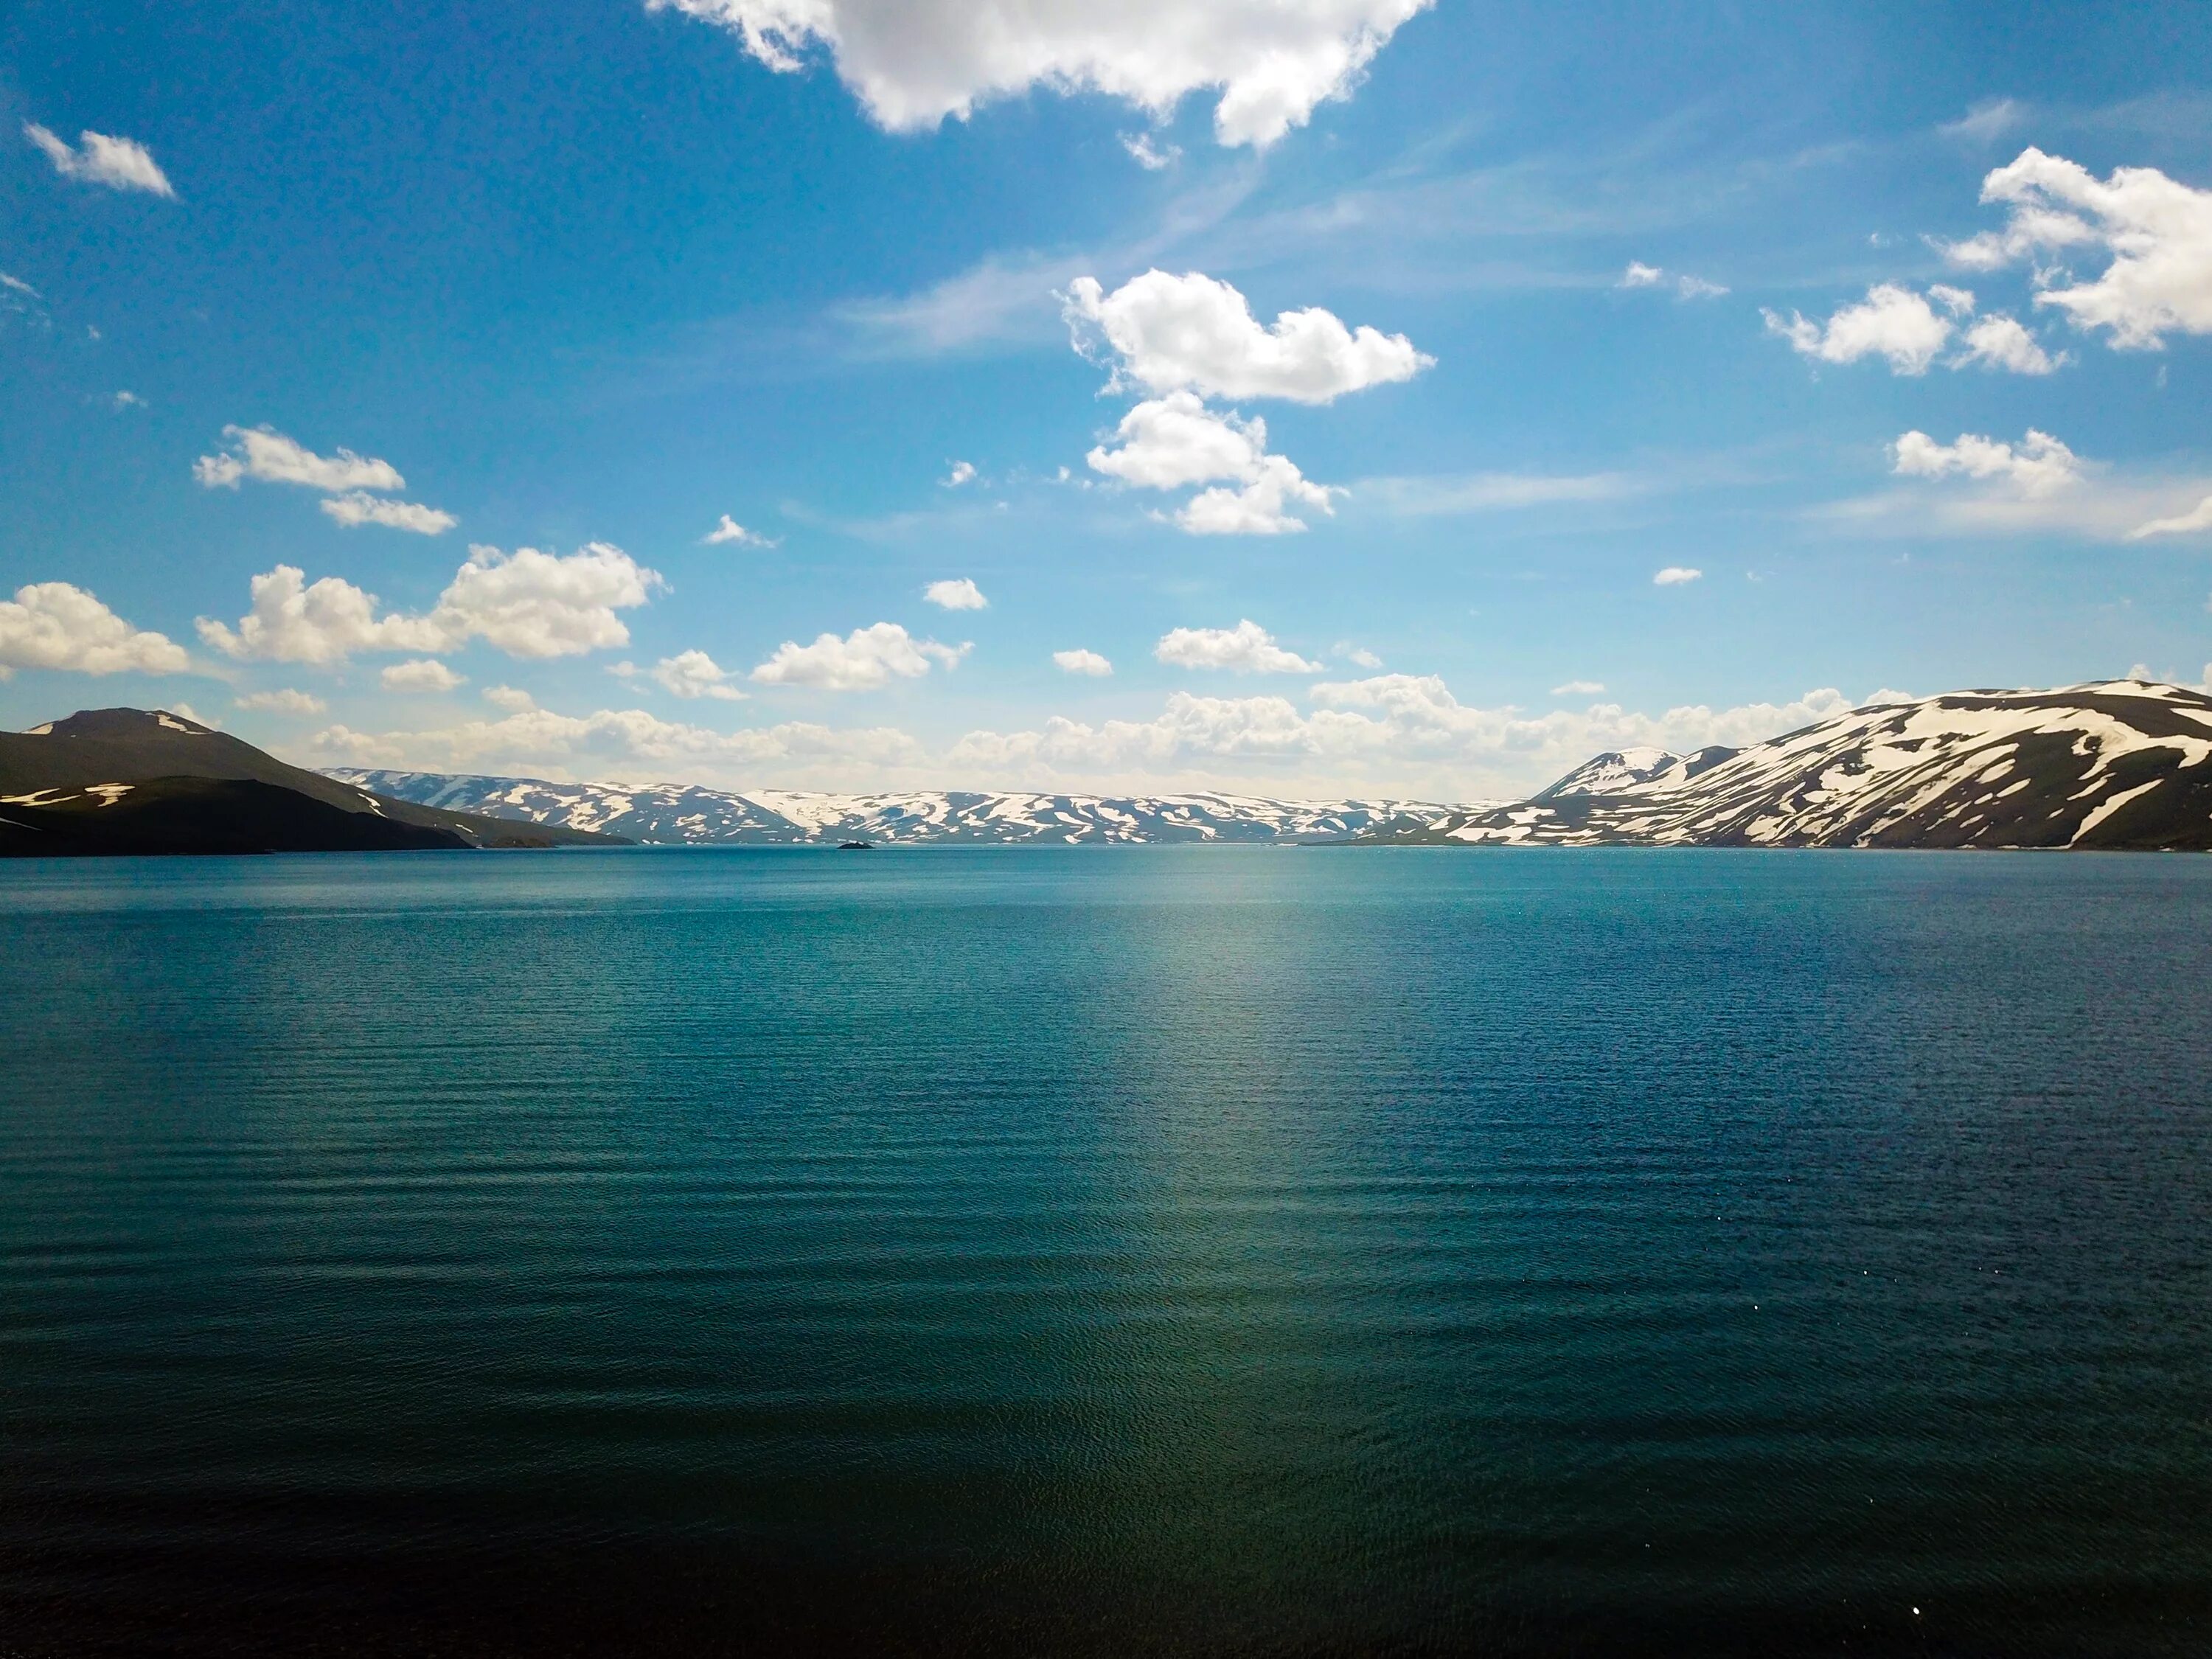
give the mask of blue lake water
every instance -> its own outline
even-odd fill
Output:
[[[1360,852],[1200,848],[665,852],[0,864],[0,1654],[1239,1653],[2203,1655],[2212,1626],[2212,858],[1682,852]]]

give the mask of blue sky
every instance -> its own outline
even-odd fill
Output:
[[[188,708],[303,763],[859,789],[920,786],[1493,796],[1534,787],[1599,747],[1753,740],[1875,692],[2212,674],[2212,465],[2204,423],[2212,301],[2212,15],[2201,7],[1543,7],[1370,0],[1030,5],[845,0],[568,0],[529,8],[85,8],[28,0],[0,33],[0,725],[118,702]]]

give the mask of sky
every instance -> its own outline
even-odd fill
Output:
[[[1755,742],[1882,693],[2212,676],[2212,9],[2202,6],[1490,4],[1442,0],[544,0],[534,5],[99,7],[20,0],[0,17],[0,726],[118,704],[185,711],[304,764],[860,791],[937,787],[1486,799],[1525,793],[1604,748]]]

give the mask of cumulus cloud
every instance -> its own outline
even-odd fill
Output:
[[[1956,474],[1983,480],[2001,479],[2029,497],[2040,497],[2078,481],[2081,471],[2079,458],[2060,440],[2032,428],[2017,446],[1977,434],[1961,434],[1954,444],[1945,446],[1917,429],[1904,433],[1891,447],[1894,471],[1899,475],[1939,478]]]
[[[1162,637],[1153,653],[1160,662],[1183,667],[1221,670],[1238,673],[1272,672],[1313,673],[1322,672],[1322,665],[1309,661],[1279,647],[1273,636],[1252,620],[1243,618],[1233,629],[1176,628]]]
[[[1087,464],[1095,471],[1145,488],[1165,490],[1223,478],[1248,479],[1257,477],[1266,443],[1265,422],[1210,410],[1194,392],[1179,391],[1136,404],[1121,418],[1115,434],[1119,447],[1096,447],[1087,453]]]
[[[485,688],[483,693],[484,699],[496,707],[510,713],[520,713],[533,710],[538,707],[534,697],[526,690],[504,684]]]
[[[967,611],[988,608],[988,601],[971,578],[939,580],[927,585],[924,590],[924,597],[929,603],[948,610]]]
[[[798,72],[811,52],[826,49],[842,80],[877,123],[894,132],[930,129],[948,117],[965,119],[978,104],[1040,87],[1063,93],[1089,91],[1123,100],[1162,119],[1191,91],[1219,88],[1213,124],[1220,143],[1267,147],[1305,122],[1322,100],[1347,94],[1367,64],[1403,22],[1426,7],[1430,0],[1128,0],[1107,7],[1080,0],[647,0],[651,9],[673,9],[731,30],[752,58],[778,72]]]
[[[651,672],[651,678],[673,695],[686,700],[703,697],[724,701],[742,701],[745,694],[732,683],[736,677],[719,666],[705,651],[693,648],[661,659]]]
[[[978,476],[976,468],[970,463],[963,459],[951,461],[948,475],[939,482],[941,486],[946,488],[959,488],[974,481]]]
[[[173,199],[176,191],[145,146],[133,140],[84,130],[76,148],[46,127],[32,122],[22,128],[26,137],[46,155],[58,173],[64,178],[123,191],[137,191]]]
[[[1652,579],[1654,585],[1666,586],[1686,585],[1702,580],[1703,572],[1699,568],[1678,566],[1664,567],[1655,574]]]
[[[1971,365],[2030,375],[2046,375],[2071,360],[2064,352],[2052,356],[2018,320],[2004,313],[1992,313],[1976,321],[1961,337],[1962,352],[1948,366],[1957,368]]]
[[[1110,660],[1100,653],[1084,648],[1055,651],[1053,654],[1053,661],[1063,672],[1091,677],[1108,677],[1114,672]]]
[[[1293,463],[1278,454],[1261,459],[1258,476],[1238,487],[1218,486],[1200,492],[1175,514],[1176,524],[1192,534],[1278,534],[1304,532],[1308,526],[1291,510],[1295,505],[1332,514],[1331,489],[1305,479]]]
[[[444,728],[371,733],[333,725],[311,740],[326,762],[447,769],[528,769],[538,776],[662,777],[681,781],[771,766],[782,769],[832,763],[859,768],[878,778],[884,769],[918,762],[923,752],[915,739],[893,727],[836,731],[802,721],[726,733],[661,719],[642,709],[600,710],[578,717],[538,708],[520,693],[504,718],[467,721]]]
[[[420,504],[380,498],[356,491],[325,499],[319,504],[322,511],[344,527],[374,524],[423,535],[438,535],[453,527],[459,522],[453,514]]]
[[[1307,404],[1326,404],[1346,393],[1410,378],[1434,362],[1402,335],[1385,335],[1368,325],[1352,329],[1321,307],[1282,313],[1270,326],[1260,324],[1236,288],[1196,271],[1177,276],[1153,268],[1108,295],[1094,276],[1076,277],[1065,295],[1064,313],[1080,350],[1114,365],[1115,384],[1135,384],[1158,393],[1183,388],[1225,398],[1278,397]]]
[[[1333,649],[1333,653],[1341,657],[1357,666],[1371,670],[1381,666],[1382,659],[1374,651],[1340,641]]]
[[[2009,205],[2006,226],[1943,247],[1949,258],[1967,269],[1994,269],[2048,253],[2102,252],[2112,256],[2105,271],[2093,280],[2079,281],[2062,267],[2039,270],[2035,304],[2059,308],[2078,329],[2107,331],[2114,348],[2162,349],[2166,333],[2212,333],[2212,191],[2195,189],[2150,167],[2119,167],[2102,181],[2078,164],[2029,147],[2010,163],[1986,175],[1980,199]]]
[[[2142,539],[2163,535],[2191,534],[2212,529],[2212,495],[2208,495],[2193,508],[2179,515],[2154,519],[2142,523],[2129,532],[2128,539]]]
[[[1603,683],[1576,678],[1551,689],[1550,695],[1555,697],[1588,696],[1602,694],[1606,689]]]
[[[403,693],[447,693],[465,683],[465,678],[436,659],[421,659],[386,666],[381,672],[380,683],[385,690]]]
[[[911,678],[927,675],[933,663],[951,670],[971,647],[966,643],[956,647],[912,637],[902,625],[880,622],[841,637],[824,631],[809,646],[785,641],[770,659],[754,668],[750,677],[755,682],[842,691],[879,689],[895,678]]]
[[[343,447],[331,457],[323,457],[268,426],[249,428],[230,424],[222,429],[228,446],[213,455],[201,457],[194,465],[194,476],[204,488],[235,488],[241,478],[300,485],[333,494],[356,491],[391,492],[404,489],[404,479],[396,468],[380,459],[362,457]]]
[[[451,514],[425,505],[380,498],[405,486],[403,476],[389,463],[340,447],[333,456],[323,456],[268,426],[249,428],[231,425],[222,429],[228,445],[213,454],[200,457],[194,464],[193,475],[202,487],[236,489],[242,479],[298,485],[325,492],[322,511],[345,528],[373,524],[424,535],[439,535],[459,522]]]
[[[64,581],[29,584],[18,589],[11,601],[0,601],[0,681],[22,668],[53,670],[100,675],[127,672],[161,674],[184,672],[190,666],[186,651],[157,632],[138,629],[122,619],[91,593]]]
[[[1936,285],[1927,297],[1896,284],[1884,283],[1869,288],[1865,302],[1838,310],[1824,326],[1793,311],[1788,321],[1771,309],[1761,312],[1769,331],[1785,338],[1800,354],[1826,362],[1849,363],[1873,355],[1885,357],[1896,374],[1923,374],[1951,338],[1954,324],[1929,304],[1930,295],[1953,316],[1972,309],[1973,297],[1963,290]]]
[[[776,546],[776,541],[750,530],[737,523],[729,514],[720,514],[718,525],[701,539],[703,545],[722,545],[732,544],[757,547]]]
[[[252,693],[235,699],[235,706],[240,709],[298,715],[319,714],[326,711],[327,705],[320,697],[297,690],[287,688]]]
[[[1854,705],[1833,688],[1814,690],[1787,704],[1756,703],[1723,710],[1692,704],[1654,717],[1605,703],[1531,716],[1514,708],[1485,708],[1461,705],[1439,677],[1396,674],[1313,686],[1309,713],[1285,696],[1219,698],[1175,692],[1154,720],[1089,725],[1056,715],[1038,729],[1014,732],[969,732],[949,757],[974,771],[1040,781],[1054,776],[1103,787],[1173,776],[1217,778],[1224,769],[1260,772],[1271,787],[1344,788],[1358,778],[1382,778],[1395,792],[1419,779],[1434,799],[1468,799],[1470,792],[1497,798],[1522,794],[1604,750],[1650,745],[1685,751],[1716,744],[1738,747],[1845,712]]]
[[[307,585],[300,568],[283,563],[251,580],[251,609],[234,628],[203,617],[196,624],[204,642],[234,658],[328,664],[365,651],[451,652],[479,637],[509,656],[546,659],[628,644],[629,632],[616,611],[641,605],[665,582],[616,546],[596,543],[565,557],[525,547],[509,555],[495,547],[475,545],[430,612],[423,616],[377,615],[376,598],[340,578],[326,577]]]
[[[1085,459],[1093,470],[1140,487],[1165,490],[1226,478],[1232,484],[1205,490],[1176,512],[1175,522],[1194,534],[1279,533],[1300,532],[1307,526],[1291,510],[1295,504],[1331,513],[1330,489],[1308,481],[1288,459],[1265,453],[1267,430],[1264,420],[1211,410],[1193,392],[1179,391],[1139,404],[1126,414],[1115,432],[1118,447],[1094,447]]]
[[[1616,286],[1626,289],[1656,286],[1663,280],[1664,273],[1661,267],[1631,260]]]

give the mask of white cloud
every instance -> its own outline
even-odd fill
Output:
[[[1300,532],[1307,526],[1290,511],[1294,503],[1331,513],[1331,489],[1311,483],[1286,458],[1267,454],[1265,421],[1208,410],[1194,392],[1180,391],[1137,404],[1115,428],[1119,448],[1094,447],[1085,459],[1092,469],[1138,486],[1164,490],[1218,479],[1232,480],[1235,486],[1206,489],[1176,513],[1175,523],[1194,534],[1270,534]]]
[[[1181,489],[1185,484],[1202,484],[1218,477],[1256,477],[1267,442],[1267,422],[1209,410],[1194,392],[1171,392],[1169,395],[1139,403],[1115,428],[1119,450],[1100,445],[1085,457],[1093,471],[1146,489]]]
[[[2212,495],[2208,495],[2193,508],[2179,515],[2151,520],[2138,526],[2129,532],[2128,538],[2131,540],[2170,534],[2191,534],[2212,529]],[[2212,671],[2208,671],[2208,678],[2212,678]]]
[[[535,710],[538,705],[531,694],[526,690],[507,684],[500,684],[485,688],[482,694],[486,701],[503,710],[514,714]]]
[[[1885,357],[1896,374],[1923,374],[1948,342],[1954,326],[1948,318],[1938,315],[1926,297],[1895,284],[1883,283],[1869,288],[1865,302],[1838,310],[1824,326],[1793,311],[1788,322],[1771,309],[1761,312],[1768,331],[1787,339],[1800,354],[1828,362],[1848,363],[1872,355]],[[1939,285],[1929,292],[1949,311],[1972,310],[1972,295]]]
[[[428,730],[368,733],[334,725],[312,741],[325,760],[434,769],[527,770],[544,777],[609,775],[690,782],[774,766],[782,772],[831,763],[879,780],[886,769],[919,762],[923,751],[913,738],[892,727],[837,731],[800,721],[726,733],[692,725],[668,722],[642,709],[599,710],[585,716],[564,715],[535,707],[525,694],[514,693],[505,717]]]
[[[896,132],[930,129],[948,117],[965,119],[980,103],[1036,88],[1106,94],[1164,119],[1188,92],[1219,88],[1213,124],[1220,143],[1265,147],[1305,122],[1319,102],[1349,94],[1367,63],[1428,0],[1128,0],[1103,7],[1090,0],[647,0],[650,9],[674,9],[731,30],[753,58],[780,73],[800,70],[812,49],[827,49],[840,76],[877,123]]]
[[[1279,647],[1271,635],[1250,619],[1243,619],[1233,629],[1176,628],[1163,636],[1155,647],[1155,658],[1164,663],[1182,667],[1220,670],[1238,673],[1272,672],[1314,673],[1322,672],[1323,665],[1309,661]]]
[[[2010,205],[2006,227],[1943,247],[1949,258],[1969,269],[1994,269],[2048,252],[2101,250],[2112,257],[2104,273],[2092,281],[2075,281],[2064,268],[2038,270],[2036,305],[2060,307],[2078,329],[2108,329],[2114,348],[2161,349],[2166,332],[2212,333],[2212,191],[2190,187],[2150,167],[2120,167],[2102,181],[2078,164],[2030,147],[2011,163],[1986,175],[1981,200]]]
[[[946,477],[939,482],[941,486],[946,488],[958,488],[975,480],[978,470],[967,460],[954,460]]]
[[[174,189],[146,147],[133,140],[84,130],[76,149],[42,125],[33,123],[23,126],[25,137],[49,157],[57,172],[64,177],[125,191],[137,191],[173,199]]]
[[[1996,98],[1976,103],[1963,118],[1939,125],[1937,131],[1946,137],[1962,138],[1978,143],[1990,143],[2027,118],[2025,106],[2012,98]]]
[[[1091,787],[1147,787],[1170,777],[1218,788],[1228,775],[1241,775],[1273,793],[1420,792],[1430,799],[1511,798],[1549,781],[1601,750],[1650,745],[1684,752],[1711,744],[1744,745],[1846,711],[1854,705],[1834,689],[1822,689],[1785,704],[1756,703],[1719,711],[1702,705],[1677,707],[1655,717],[1603,703],[1530,715],[1513,708],[1484,708],[1460,705],[1437,677],[1395,674],[1313,686],[1310,714],[1280,696],[1221,699],[1176,692],[1153,720],[1109,720],[1095,726],[1055,715],[1036,731],[969,732],[948,757],[973,771],[1037,784],[1054,777]]]
[[[267,426],[246,429],[233,424],[222,429],[229,447],[195,462],[194,476],[204,488],[235,487],[243,477],[264,482],[298,484],[331,494],[363,490],[386,492],[404,489],[404,478],[392,465],[380,459],[362,457],[342,447],[332,458],[321,456]]]
[[[1686,585],[1701,580],[1703,574],[1699,568],[1677,566],[1664,567],[1655,574],[1652,580],[1654,585],[1664,586]]]
[[[4,271],[0,271],[0,289],[21,295],[34,300],[43,297],[36,288],[28,283]]]
[[[447,693],[465,684],[466,678],[435,659],[422,659],[388,665],[381,671],[380,682],[386,690],[405,693]]]
[[[1961,434],[1955,443],[1945,447],[1916,428],[1903,434],[1891,446],[1894,471],[1899,475],[1938,478],[1957,473],[1978,479],[2002,479],[2028,497],[2039,497],[2077,482],[2081,474],[2080,460],[2063,441],[2031,428],[2018,446],[1971,434]]]
[[[1153,134],[1146,132],[1120,135],[1120,140],[1126,152],[1146,171],[1158,171],[1171,166],[1182,152],[1172,143],[1162,148],[1155,144]]]
[[[1290,510],[1294,504],[1332,514],[1331,487],[1318,485],[1304,478],[1294,464],[1280,455],[1267,455],[1261,460],[1259,476],[1237,489],[1219,485],[1200,493],[1174,515],[1176,525],[1192,534],[1276,534],[1304,532],[1308,526]]]
[[[1258,477],[1267,441],[1264,420],[1211,411],[1194,392],[1180,391],[1136,404],[1122,418],[1115,432],[1119,448],[1093,447],[1085,459],[1093,470],[1141,487],[1165,490],[1223,478],[1247,480]]]
[[[771,547],[778,544],[776,541],[750,530],[736,522],[731,515],[724,513],[715,527],[702,538],[702,545],[733,544],[758,547]]]
[[[1325,404],[1352,392],[1409,379],[1434,362],[1402,335],[1386,336],[1369,325],[1351,329],[1321,307],[1280,313],[1272,325],[1261,325],[1243,295],[1231,285],[1195,271],[1179,276],[1152,268],[1109,295],[1093,276],[1079,276],[1069,284],[1063,309],[1079,350],[1115,360],[1115,384],[1134,383],[1158,392],[1184,389],[1228,398],[1278,397],[1308,404]]]
[[[386,500],[356,491],[325,499],[320,504],[321,510],[344,527],[356,527],[366,524],[374,524],[419,534],[434,536],[453,527],[458,522],[454,516],[441,510],[411,502]]]
[[[2052,357],[2023,325],[2007,313],[1993,313],[1978,320],[1963,334],[1961,353],[1947,366],[1956,368],[1972,364],[2029,375],[2046,375],[2071,360],[2064,352]]]
[[[475,546],[428,615],[377,615],[375,597],[336,576],[306,584],[301,569],[283,563],[251,580],[252,609],[234,629],[204,617],[196,624],[204,642],[234,658],[330,664],[362,651],[450,652],[478,637],[510,656],[545,659],[628,644],[629,634],[616,611],[644,605],[664,580],[611,544],[594,543],[565,557],[525,547],[508,556],[495,547]]]
[[[212,730],[222,730],[222,720],[198,714],[189,702],[179,701],[173,703],[166,712]]]
[[[1555,697],[1587,696],[1602,694],[1606,689],[1603,683],[1589,680],[1574,679],[1551,689],[1550,695]]]
[[[924,590],[924,597],[929,603],[948,610],[969,611],[988,608],[988,601],[971,578],[942,580],[929,583]]]
[[[252,693],[235,699],[235,706],[240,709],[299,715],[319,714],[326,711],[327,705],[321,698],[300,690],[288,688]]]
[[[676,696],[687,700],[704,697],[724,701],[742,701],[745,694],[731,683],[735,677],[718,665],[706,652],[694,648],[660,660],[650,673],[653,679]]]
[[[22,668],[52,670],[100,675],[126,672],[161,674],[185,672],[190,665],[186,652],[159,633],[135,629],[89,592],[64,581],[28,584],[17,590],[12,601],[0,601],[0,681]]]
[[[1723,296],[1730,291],[1727,286],[1688,273],[1680,273],[1674,277],[1671,284],[1680,297],[1686,300]],[[1657,287],[1667,281],[1667,274],[1662,267],[1631,260],[1615,286],[1621,289],[1636,289]]]
[[[933,663],[952,669],[970,647],[966,644],[953,648],[932,641],[915,641],[902,626],[888,622],[856,629],[843,638],[824,631],[810,646],[786,641],[769,659],[753,669],[750,678],[757,683],[804,686],[840,691],[878,689],[894,678],[917,678],[927,674]]]
[[[1093,677],[1108,677],[1114,672],[1110,660],[1100,653],[1084,648],[1054,651],[1052,660],[1063,672]]]
[[[1333,649],[1333,654],[1338,655],[1358,667],[1372,670],[1382,666],[1382,659],[1373,651],[1340,641]]]
[[[452,648],[444,629],[427,618],[375,615],[376,598],[341,578],[325,576],[309,586],[300,568],[282,563],[250,580],[250,610],[234,629],[204,617],[195,623],[204,643],[234,658],[321,664],[340,661],[355,652],[370,650],[439,651]]]
[[[111,404],[118,412],[134,408],[143,408],[147,406],[147,400],[133,392],[127,390],[119,390],[112,395]]]

